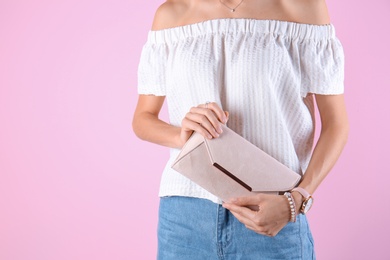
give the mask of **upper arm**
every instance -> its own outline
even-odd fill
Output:
[[[187,4],[183,1],[177,0],[167,0],[167,1],[160,5],[156,11],[155,14],[152,26],[152,30],[160,30],[173,27],[176,27],[183,14],[185,14],[187,8]]]
[[[347,113],[344,98],[344,94],[334,95],[325,95],[315,94],[316,101],[319,112],[321,119],[322,128],[327,128],[328,126],[332,126],[336,125],[345,128],[347,131],[349,128]]]
[[[296,18],[302,23],[321,25],[330,24],[330,19],[327,6],[325,0],[295,0],[290,3],[293,5],[292,10],[294,10]]]
[[[158,118],[161,109],[164,102],[165,96],[146,95],[142,94],[140,95],[139,95],[137,104],[133,115],[132,124],[133,131],[138,135],[137,133],[142,133],[143,129],[145,129],[141,126],[145,124],[143,119],[151,118],[149,117],[152,116],[155,118]]]
[[[140,62],[145,61],[146,63],[140,63],[139,70],[139,78],[142,76],[143,81],[139,80],[142,84],[142,90],[138,96],[138,100],[134,114],[133,121],[136,121],[138,116],[142,115],[142,113],[148,113],[158,117],[160,111],[165,99],[165,95],[163,95],[165,91],[163,80],[164,82],[163,70],[164,66],[158,61],[163,61],[165,58],[164,53],[158,52],[156,46],[155,49],[148,49],[149,51],[153,50],[155,52],[145,52],[146,57]],[[152,26],[152,30],[160,30],[165,28],[172,27],[176,19],[180,7],[179,0],[168,0],[160,5],[156,11]],[[154,59],[150,59],[152,55]],[[152,74],[154,77],[150,78]]]
[[[140,96],[139,94],[137,105],[134,114],[134,118],[135,118],[139,115],[146,112],[147,113],[152,114],[157,117],[158,117],[159,114],[165,99],[165,96],[145,95],[141,94]]]

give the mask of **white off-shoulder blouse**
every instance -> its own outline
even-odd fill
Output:
[[[182,120],[191,107],[213,100],[230,113],[227,126],[299,174],[304,174],[310,160],[313,146],[315,125],[313,93],[335,95],[344,93],[344,53],[342,45],[335,32],[333,24],[321,25],[304,24],[277,20],[261,20],[246,18],[220,18],[182,26],[148,32],[147,40],[143,47],[138,67],[138,94],[151,94],[159,96],[166,96],[170,124],[180,126]],[[166,164],[162,174],[159,196],[188,196],[208,199],[216,203],[222,203],[219,199],[171,168],[172,163],[179,153],[180,149],[170,148],[170,158]]]

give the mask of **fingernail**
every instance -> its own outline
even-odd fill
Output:
[[[219,127],[218,130],[219,133],[222,133],[223,132],[222,127]]]
[[[207,138],[210,139],[212,139],[212,136],[209,134],[207,134]]]

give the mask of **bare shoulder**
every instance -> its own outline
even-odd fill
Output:
[[[162,4],[160,5],[156,11],[153,22],[152,29],[153,30],[160,30],[173,27],[175,27],[180,23],[178,23],[187,11],[189,7],[185,0],[167,0]]]
[[[326,2],[325,0],[295,0],[291,2],[291,10],[293,10],[295,18],[296,16],[300,23],[303,23],[321,25],[329,24],[331,22]]]

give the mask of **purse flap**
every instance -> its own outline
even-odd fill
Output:
[[[221,124],[223,132],[218,138],[210,139],[203,139],[206,145],[209,155],[211,163],[221,171],[250,191],[258,192],[273,191],[285,191],[290,190],[296,186],[301,178],[301,175],[292,170],[271,156],[266,153],[256,146],[226,126]]]
[[[181,150],[179,154],[171,166],[172,168],[176,164],[188,154],[195,149],[205,141],[205,139],[202,135],[197,133],[194,131],[190,137],[184,145]]]

